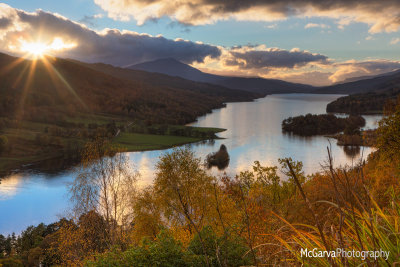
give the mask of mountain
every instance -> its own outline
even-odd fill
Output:
[[[398,98],[400,94],[400,72],[399,70],[371,77],[366,79],[320,88],[313,92],[318,93],[335,93],[348,94],[348,96],[341,97],[327,105],[326,111],[329,112],[355,114],[377,114],[382,113],[386,105],[391,102],[394,103]]]
[[[376,75],[372,75],[362,76],[348,78],[342,81],[335,83],[335,85],[340,84],[341,84],[358,81],[363,80],[370,79],[378,77],[388,76],[393,74],[400,73],[400,70],[396,70],[394,71],[393,71]]]
[[[333,85],[319,88],[313,91],[313,93],[340,94],[358,94],[362,93],[383,91],[398,87],[400,86],[400,71],[395,71],[387,74],[380,75],[365,79],[356,81],[338,84]]]
[[[176,77],[180,77],[189,80],[201,82],[206,82],[213,83],[221,79],[223,77],[216,75],[204,73],[201,71],[186,64],[180,62],[172,58],[167,58],[163,59],[159,59],[154,61],[146,62],[130,66],[126,68],[137,70],[140,70],[148,72],[156,73],[160,73],[171,76]]]
[[[179,77],[190,80],[215,84],[238,90],[242,90],[264,94],[281,93],[306,93],[315,90],[315,87],[308,85],[286,82],[281,80],[247,77],[235,77],[216,75],[203,72],[188,65],[171,58],[164,59],[159,59],[154,61],[146,62],[126,67],[129,69],[139,70],[156,73],[160,73],[171,76]]]
[[[215,97],[225,96],[225,102],[249,101],[253,99],[265,96],[265,94],[259,94],[242,90],[236,90],[213,84],[204,83],[188,80],[178,77],[174,77],[159,73],[154,73],[143,71],[115,67],[109,64],[99,63],[94,64],[72,61],[88,68],[107,74],[122,80],[138,82],[144,84],[150,84],[155,87],[167,89],[171,89],[172,88],[187,91],[193,91]]]
[[[226,102],[235,101],[249,101],[261,96],[256,94],[204,83],[200,83],[158,74],[154,74],[138,71],[128,70],[127,78],[123,78],[125,70],[106,65],[107,72],[96,69],[97,66],[76,61],[47,57],[43,60],[33,61],[14,57],[4,54],[0,54],[0,117],[24,120],[50,122],[64,121],[71,117],[79,116],[79,114],[97,113],[121,115],[137,119],[146,120],[159,123],[184,124],[195,120],[198,116],[203,115],[215,108],[222,107]]]

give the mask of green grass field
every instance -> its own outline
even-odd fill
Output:
[[[148,134],[128,133],[121,133],[118,137],[114,138],[113,143],[121,146],[125,148],[129,151],[137,151],[152,150],[163,149],[180,145],[202,141],[202,139],[198,138],[187,137],[179,136],[157,135]]]

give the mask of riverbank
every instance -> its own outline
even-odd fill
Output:
[[[75,118],[63,124],[51,124],[22,121],[17,124],[11,123],[0,134],[8,139],[7,149],[0,156],[0,177],[23,170],[36,169],[41,172],[57,172],[79,163],[80,152],[87,141],[97,135],[101,135],[111,139],[113,144],[124,148],[129,152],[160,150],[182,145],[219,138],[215,134],[226,130],[219,128],[195,127],[176,125],[146,125],[145,123],[131,122],[125,117],[102,115]]]

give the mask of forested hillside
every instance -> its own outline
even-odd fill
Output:
[[[177,81],[164,77],[161,82],[157,82],[158,77],[154,75],[148,78],[140,78],[147,73],[141,73],[130,79],[121,79],[67,60],[48,58],[38,61],[21,60],[1,53],[0,58],[0,77],[1,81],[0,94],[0,117],[16,117],[22,119],[47,122],[61,120],[68,116],[76,116],[79,112],[106,113],[130,116],[134,118],[150,120],[156,122],[182,124],[195,120],[195,118],[223,105],[224,102],[233,101],[249,101],[258,96],[251,93],[232,90],[226,88],[191,82]]]
[[[400,93],[400,86],[398,87],[393,87],[393,88],[381,91],[350,95],[349,96],[341,97],[327,105],[327,112],[345,113],[352,114],[371,114],[382,113],[385,105],[391,102],[395,102],[395,101]]]

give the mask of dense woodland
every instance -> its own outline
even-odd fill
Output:
[[[351,95],[338,98],[338,99],[328,104],[326,108],[327,112],[341,113],[354,114],[378,114],[383,113],[384,107],[389,103],[394,103],[400,93],[400,87],[392,87],[391,89]]]
[[[21,235],[0,236],[0,264],[7,266],[52,266],[56,265],[79,266],[250,266],[273,265],[334,266],[378,266],[391,265],[400,260],[399,234],[400,207],[399,203],[400,183],[400,100],[397,106],[388,109],[377,130],[376,151],[370,155],[367,162],[360,162],[351,168],[337,168],[328,148],[326,162],[321,172],[306,177],[302,169],[302,163],[288,158],[279,159],[280,166],[264,166],[257,162],[235,176],[212,176],[206,171],[201,159],[188,149],[182,148],[163,155],[157,164],[154,184],[144,188],[137,187],[138,173],[129,162],[128,158],[105,139],[97,139],[87,144],[82,156],[82,168],[77,169],[75,181],[69,186],[71,202],[71,216],[53,224],[28,227]],[[339,248],[347,250],[366,251],[383,250],[389,252],[389,258],[305,258],[300,255],[301,248],[306,249],[330,250]]]
[[[350,116],[346,118],[338,117],[332,114],[322,114],[318,115],[312,114],[307,114],[294,117],[290,117],[282,121],[282,127],[283,131],[303,136],[333,134],[344,131],[348,134],[356,134],[359,130],[359,128],[365,126],[365,119],[360,116]]]

